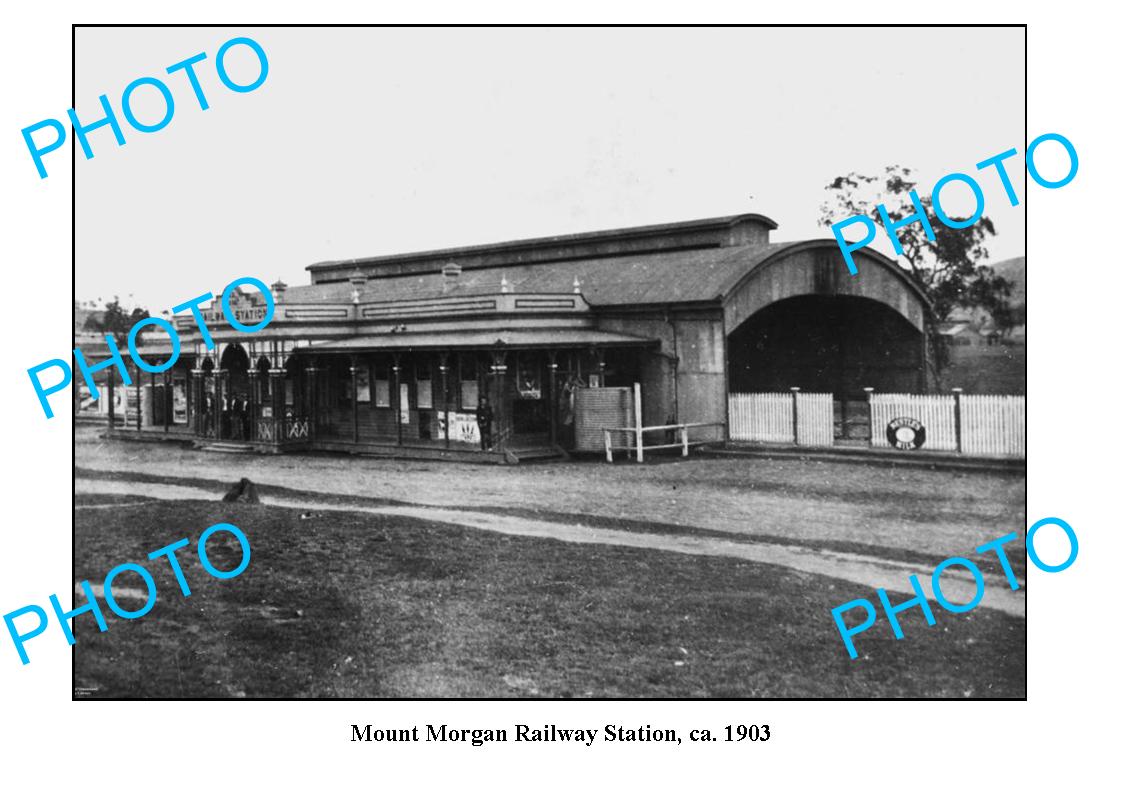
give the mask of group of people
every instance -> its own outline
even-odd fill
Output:
[[[221,412],[216,412],[216,399],[214,393],[206,392],[204,396],[204,405],[203,409],[208,427],[214,427],[217,414],[218,426],[217,430],[219,439],[246,440],[250,438],[250,424],[252,420],[248,412],[249,407],[247,398],[244,394],[238,393],[228,394],[223,396]]]

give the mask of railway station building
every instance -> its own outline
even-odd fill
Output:
[[[692,439],[726,440],[730,393],[801,390],[833,393],[838,402],[862,401],[864,388],[903,393],[925,392],[927,304],[919,289],[895,263],[868,248],[857,253],[859,276],[850,276],[834,239],[772,242],[777,225],[762,214],[745,214],[702,220],[312,264],[309,285],[272,284],[276,315],[264,330],[250,335],[232,329],[216,304],[203,314],[217,346],[207,351],[191,318],[175,318],[184,345],[179,363],[164,374],[137,373],[133,386],[108,385],[136,393],[123,424],[110,423],[114,434],[195,439],[200,446],[261,451],[316,450],[509,462],[602,449],[603,427],[635,426],[633,385],[641,385],[643,426],[697,423]],[[265,301],[253,292],[235,294],[232,309],[243,324],[265,317]],[[153,363],[171,350],[151,343],[140,350]]]

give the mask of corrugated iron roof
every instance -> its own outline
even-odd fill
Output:
[[[770,218],[756,213],[746,213],[733,215],[650,225],[530,238],[491,243],[351,259],[319,262],[306,267],[311,271],[332,270],[356,266],[393,262],[455,258],[476,254],[548,247],[559,245],[631,238],[665,237],[692,230],[728,228],[740,222],[755,221],[770,230],[777,230],[777,223]]]
[[[501,279],[506,278],[512,293],[573,293],[576,278],[581,293],[591,305],[600,306],[718,301],[742,278],[765,258],[805,241],[750,246],[737,246],[670,252],[660,252],[482,269],[465,270],[450,288],[442,274],[431,273],[369,279],[361,289],[358,301],[429,299],[445,296],[493,295],[500,292]],[[291,287],[286,291],[285,302],[292,303],[349,302],[354,287],[348,282]]]

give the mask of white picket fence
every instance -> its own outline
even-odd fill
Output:
[[[834,404],[833,395],[828,393],[805,393],[799,392],[797,396],[796,408],[798,429],[797,444],[801,446],[818,447],[831,447],[834,441]]]
[[[960,452],[965,455],[979,457],[1026,458],[1025,396],[993,395],[960,395],[958,425],[955,395],[931,395],[872,393],[869,400],[871,438],[870,447],[886,449],[892,447],[886,430],[890,422],[899,418],[910,418],[924,425],[925,439],[921,449],[927,451]],[[799,393],[790,393],[743,393],[729,395],[729,440],[734,441],[796,444],[811,447],[831,447],[834,443],[833,397],[830,393]],[[798,423],[798,438],[793,423]]]
[[[897,418],[907,417],[918,421],[925,427],[926,437],[922,450],[955,452],[957,448],[955,416],[955,397],[948,395],[926,395],[875,393],[870,397],[871,447],[880,448],[892,447],[886,431],[888,423]]]
[[[961,418],[962,452],[968,455],[995,455],[1013,458],[1026,458],[1026,413],[1024,396],[992,395],[961,395]]]
[[[752,393],[748,394],[730,394],[729,399],[729,439],[741,441],[790,443],[794,441],[793,416],[793,402],[790,394],[780,393]]]
[[[729,432],[731,440],[761,442],[794,443],[804,446],[819,446],[828,447],[833,444],[833,395],[826,393],[805,393],[799,392],[793,402],[792,393],[765,393],[731,394],[729,400]],[[798,441],[793,420],[793,411],[798,420]]]

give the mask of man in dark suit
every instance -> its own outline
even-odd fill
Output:
[[[231,430],[233,439],[238,440],[243,440],[246,438],[245,429],[245,411],[246,403],[244,398],[239,394],[234,394],[231,406]]]
[[[489,402],[486,396],[481,396],[479,404],[476,414],[477,424],[479,428],[481,447],[484,450],[491,450],[492,446],[492,434],[493,412]]]

